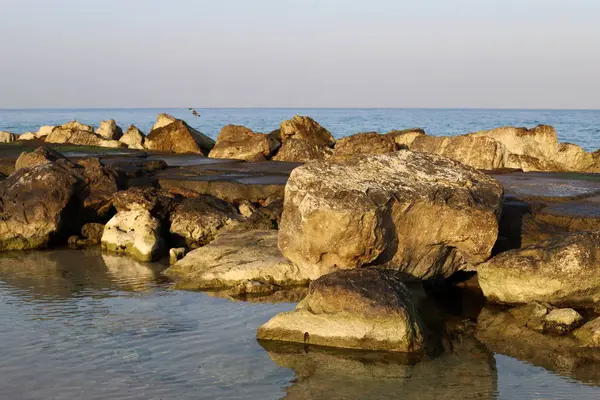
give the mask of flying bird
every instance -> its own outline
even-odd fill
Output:
[[[200,117],[200,115],[195,109],[191,108],[188,109],[193,113],[191,114],[195,115],[193,116]]]

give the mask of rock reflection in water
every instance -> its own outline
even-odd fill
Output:
[[[286,399],[405,399],[495,399],[497,394],[497,374],[494,357],[483,345],[474,339],[469,338],[453,343],[453,349],[434,359],[421,361],[409,358],[401,354],[353,351],[273,342],[260,342],[274,362],[280,366],[294,370],[297,378],[287,390]]]
[[[304,299],[308,293],[308,287],[296,287],[284,288],[268,295],[248,295],[240,296],[231,290],[216,291],[208,292],[202,292],[212,297],[227,299],[234,302],[263,303],[279,304],[280,303],[297,303]]]
[[[160,280],[159,275],[162,266],[154,264],[140,264],[128,259],[122,259],[112,256],[103,257],[98,249],[82,250],[76,250],[59,249],[61,250],[5,253],[0,255],[0,281],[13,290],[18,291],[20,300],[64,300],[76,297],[104,297],[116,295],[115,291],[137,291],[151,287]]]

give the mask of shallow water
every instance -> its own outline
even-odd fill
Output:
[[[454,350],[432,360],[410,365],[389,356],[377,357],[369,353],[352,353],[265,344],[265,349],[255,340],[256,329],[276,313],[293,309],[291,302],[281,304],[238,302],[201,293],[172,291],[161,277],[162,264],[141,264],[125,258],[101,254],[97,251],[56,250],[40,252],[2,254],[0,261],[0,399],[279,399],[482,399],[600,399],[600,381],[586,379],[587,385],[573,379],[567,370],[556,373],[490,351],[472,338],[453,344]]]
[[[553,125],[557,130],[560,140],[580,145],[589,151],[600,148],[600,110],[508,110],[474,109],[199,109],[201,118],[193,116],[188,109],[82,109],[0,110],[0,129],[16,133],[35,131],[42,125],[58,125],[74,119],[97,126],[101,120],[114,119],[125,129],[129,124],[134,124],[147,133],[156,119],[157,113],[166,112],[185,120],[191,125],[215,139],[223,125],[231,124],[244,125],[257,131],[268,132],[278,128],[281,121],[291,118],[295,114],[311,116],[332,132],[338,138],[359,132],[370,131],[384,132],[389,130],[417,127],[424,128],[430,135],[455,135],[507,125],[533,127],[539,124]]]

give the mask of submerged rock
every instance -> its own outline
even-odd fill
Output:
[[[272,155],[281,145],[280,141],[274,136],[261,133],[256,133],[246,127],[233,125],[227,125],[221,131],[214,146],[208,157],[215,158],[234,159],[250,161],[264,161],[272,156]]]
[[[325,161],[309,163],[293,170],[286,187],[284,209],[280,226],[279,247],[285,256],[303,269],[312,270],[314,278],[338,269],[350,269],[368,265],[376,265],[397,270],[407,278],[426,279],[436,277],[447,277],[459,270],[469,268],[488,259],[498,235],[498,218],[500,213],[503,189],[496,180],[471,168],[446,158],[407,151],[402,151],[388,155],[366,156],[340,161]]]
[[[496,302],[513,304],[518,303],[543,302],[558,306],[584,306],[596,303],[600,300],[600,276],[597,271],[600,260],[600,231],[573,233],[555,237],[523,249],[509,251],[498,255],[477,268],[481,288],[488,299]]]
[[[162,151],[176,153],[193,153],[197,154],[208,155],[210,151],[214,146],[215,142],[200,132],[194,129],[182,120],[176,120],[168,124],[153,129],[146,138],[145,147],[151,150]]]
[[[213,196],[201,195],[199,197],[186,199],[176,206],[170,216],[170,231],[176,244],[188,247],[192,249],[200,247],[210,243],[221,230],[229,228],[237,221],[241,220],[242,217],[238,214],[234,207],[228,203]]]
[[[147,210],[119,211],[106,225],[102,237],[102,247],[104,251],[124,254],[140,261],[145,262],[156,260],[161,254],[164,249],[164,245],[160,233],[160,221],[152,216]]]
[[[120,137],[119,141],[124,144],[131,149],[144,149],[145,139],[145,135],[134,125],[130,125],[124,134]]]
[[[118,140],[122,137],[123,133],[121,128],[117,125],[115,119],[110,119],[112,120],[102,121],[99,128],[96,130],[96,134],[105,139],[110,140]]]
[[[164,272],[166,276],[176,281],[176,287],[182,289],[189,289],[212,290],[231,288],[247,281],[259,282],[265,285],[269,285],[272,291],[280,287],[306,285],[310,280],[310,275],[301,269],[295,266],[283,257],[277,247],[277,232],[272,230],[264,231],[255,231],[229,231],[222,234],[209,244],[190,252],[181,260]],[[256,289],[262,291],[261,285],[254,285]]]
[[[424,346],[421,322],[408,290],[399,280],[374,269],[359,269],[350,271],[340,271],[322,277],[311,283],[307,297],[299,303],[295,311],[279,314],[258,329],[257,339],[295,342],[333,347],[404,352],[420,352]]]

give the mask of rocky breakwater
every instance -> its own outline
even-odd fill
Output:
[[[105,147],[118,148],[125,146],[117,140],[113,139],[114,135],[119,135],[113,131],[117,129],[113,121],[107,123],[103,123],[100,133],[94,133],[94,127],[74,121],[55,128],[45,137],[45,142],[50,143],[61,144],[68,143],[76,145]]]
[[[476,168],[486,170],[509,169],[519,169],[525,171],[559,171],[600,172],[600,153],[587,153],[579,146],[568,143],[559,143],[555,128],[545,125],[540,125],[532,129],[512,127],[504,127],[452,137],[422,135],[418,137],[410,144],[409,148],[414,151],[432,153],[446,156]]]
[[[167,114],[160,114],[155,124],[145,140],[145,147],[150,150],[175,153],[191,153],[207,156],[214,146],[216,142],[188,125],[185,121],[177,119]]]

